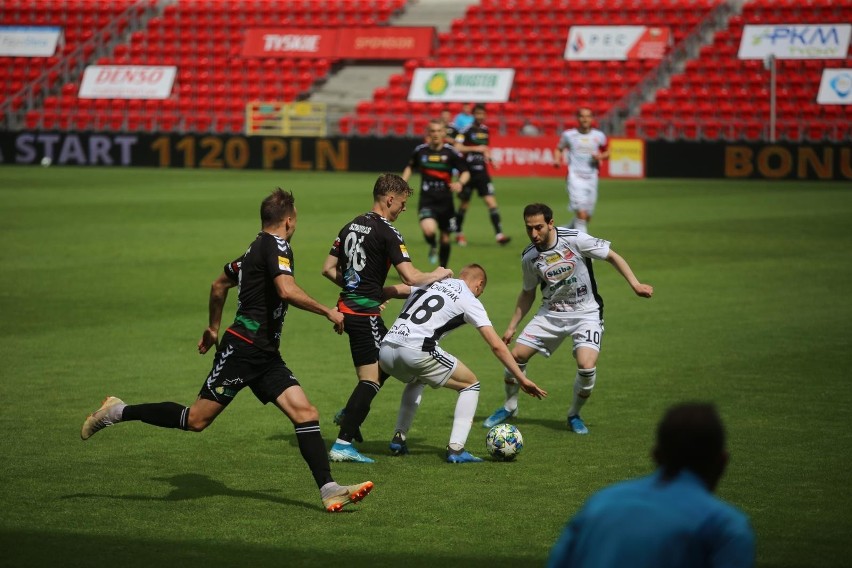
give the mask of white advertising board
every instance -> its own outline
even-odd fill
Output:
[[[781,59],[842,59],[846,58],[850,42],[850,33],[852,33],[852,24],[777,24],[773,25],[744,25],[738,55],[739,59],[765,59],[771,56]]]
[[[78,96],[82,98],[155,99],[165,99],[170,96],[176,73],[176,66],[170,66],[96,65],[92,65],[85,69]]]
[[[414,102],[425,102],[436,101],[485,103],[490,102],[504,102],[508,101],[514,78],[514,69],[508,68],[417,68],[414,73],[409,91],[408,100]]]

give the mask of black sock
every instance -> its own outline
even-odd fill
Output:
[[[432,247],[434,247],[437,245],[436,236],[435,234],[428,236],[424,235],[424,238],[428,244]]]
[[[188,422],[189,408],[173,402],[163,402],[161,403],[151,403],[132,405],[128,405],[124,408],[122,416],[122,421],[129,421],[140,420],[148,424],[166,428],[178,428],[184,430],[188,429]]]
[[[494,228],[496,234],[502,233],[501,218],[498,208],[494,207],[496,208],[489,209],[489,213],[491,222]]]
[[[450,244],[441,243],[439,249],[439,264],[443,267],[447,268],[450,254]]]
[[[460,209],[456,213],[455,219],[456,231],[459,233],[463,233],[462,228],[466,213],[466,209]]]
[[[359,431],[360,427],[369,413],[372,400],[374,399],[381,387],[378,385],[369,381],[363,381],[359,380],[347,403],[343,420],[338,437],[350,443]]]
[[[298,443],[301,454],[304,460],[310,469],[313,476],[318,487],[321,488],[327,483],[334,481],[331,474],[329,461],[326,447],[321,435],[319,421],[311,421],[294,425]]]

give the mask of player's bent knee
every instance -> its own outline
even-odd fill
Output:
[[[299,423],[314,421],[318,421],[320,417],[317,408],[311,405],[293,408],[291,416],[289,416],[292,421]]]
[[[194,417],[191,412],[187,420],[187,431],[196,432],[200,432],[204,430],[212,423],[213,419],[205,417]]]

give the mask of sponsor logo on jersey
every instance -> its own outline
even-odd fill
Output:
[[[236,276],[239,275],[241,267],[241,261],[233,261],[235,262],[231,262],[228,266],[228,272],[232,275]]]
[[[395,334],[400,336],[405,337],[409,336],[411,332],[407,325],[403,324],[396,324],[387,332],[390,334]]]
[[[400,244],[400,250],[402,254],[405,258],[409,258],[409,254],[408,253],[407,248],[404,244]]]
[[[566,262],[562,261],[548,269],[545,273],[545,277],[549,280],[557,280],[555,279],[563,280],[572,274],[575,268],[575,262]]]
[[[561,280],[560,280],[549,286],[548,291],[552,292],[566,285],[578,282],[576,277],[571,277]]]
[[[279,256],[278,259],[279,269],[288,272],[292,272],[289,258]]]
[[[238,392],[236,390],[223,387],[224,386],[219,386],[214,389],[214,391],[218,396],[222,396],[228,398],[234,398]]]
[[[573,252],[569,249],[563,253],[563,259],[565,260],[569,260],[575,256]]]
[[[562,260],[562,258],[558,253],[554,253],[546,256],[544,259],[546,265],[550,265],[560,261]]]

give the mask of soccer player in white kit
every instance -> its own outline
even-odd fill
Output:
[[[467,463],[484,461],[464,449],[478,403],[480,384],[473,372],[453,355],[442,350],[437,343],[442,337],[465,323],[475,326],[494,354],[506,367],[506,374],[520,383],[518,387],[534,397],[543,398],[548,394],[526,377],[493,327],[485,309],[478,298],[485,289],[487,278],[485,270],[479,264],[470,264],[463,268],[458,279],[446,279],[423,288],[400,285],[385,287],[385,297],[408,297],[399,316],[382,340],[379,353],[379,364],[384,371],[405,383],[395,433],[390,445],[391,452],[397,455],[407,454],[406,437],[420,402],[423,389],[428,385],[434,388],[446,387],[458,391],[454,420],[447,450],[447,462],[452,463]]]
[[[562,164],[564,150],[568,149],[568,165],[567,190],[569,197],[569,209],[576,215],[570,227],[586,233],[595,208],[598,194],[598,173],[599,163],[609,157],[608,141],[606,135],[601,131],[592,127],[593,114],[590,108],[582,107],[577,111],[578,127],[565,130],[560,136],[554,158],[554,166],[559,168]]]
[[[569,429],[578,434],[587,434],[588,430],[580,416],[580,410],[591,394],[596,381],[596,362],[599,354],[603,332],[603,300],[598,294],[591,259],[606,260],[625,278],[637,296],[649,298],[653,295],[653,287],[639,282],[626,261],[610,248],[610,242],[573,229],[554,226],[552,210],[548,205],[538,203],[528,205],[524,210],[526,230],[531,242],[522,253],[523,283],[514,312],[502,339],[507,344],[512,340],[518,325],[531,308],[538,288],[542,290],[542,305],[517,338],[512,354],[519,367],[524,370],[529,359],[538,352],[548,357],[569,337],[572,341],[577,366],[572,400],[567,419]],[[483,426],[490,428],[518,414],[518,388],[510,373],[505,373],[506,402],[483,422]]]

